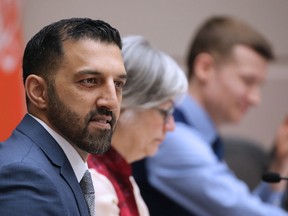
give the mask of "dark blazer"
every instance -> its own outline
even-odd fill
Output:
[[[45,129],[34,119],[27,114],[6,142],[0,143],[0,216],[21,216],[25,215],[34,216],[89,216],[88,209],[79,184],[72,168],[65,154],[59,145]]]
[[[190,212],[180,205],[175,202],[175,201],[171,199],[151,185],[148,179],[149,172],[146,168],[146,158],[136,162],[132,164],[133,175],[140,189],[141,195],[146,203],[149,210],[151,216],[178,216],[194,216],[194,214]],[[180,110],[176,109],[173,114],[175,121],[186,123],[187,122],[183,114]]]

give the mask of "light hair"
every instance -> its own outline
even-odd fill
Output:
[[[165,102],[170,100],[176,103],[183,97],[187,90],[187,79],[183,71],[173,59],[164,53],[151,47],[148,41],[141,36],[128,36],[123,38],[122,39],[122,53],[127,75],[127,82],[123,90],[122,109],[147,109],[155,107]]]

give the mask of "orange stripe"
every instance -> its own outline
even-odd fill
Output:
[[[24,99],[24,88],[22,82],[22,70],[21,65],[23,50],[23,40],[20,9],[20,0],[16,1],[4,0],[0,0],[0,22],[3,24],[0,28],[0,99],[0,141],[4,140],[9,137],[12,131],[20,121],[25,112]]]

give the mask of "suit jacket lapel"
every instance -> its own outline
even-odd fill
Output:
[[[69,161],[64,152],[57,142],[54,139],[37,121],[27,114],[26,114],[24,118],[19,125],[17,129],[22,132],[28,136],[33,140],[36,145],[38,145],[50,160],[52,163],[60,168],[60,172],[62,176],[65,180],[73,192],[78,204],[78,208],[82,216],[83,215],[89,215],[87,205],[80,186],[78,181]]]
[[[69,185],[74,194],[75,198],[76,199],[78,204],[78,208],[82,216],[83,215],[89,215],[89,213],[87,205],[84,197],[79,183],[69,162],[67,158],[67,162],[64,163],[61,167],[61,174],[66,181]]]

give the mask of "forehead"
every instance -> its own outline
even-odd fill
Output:
[[[240,73],[253,75],[258,76],[263,76],[267,70],[268,66],[268,61],[254,50],[246,46],[242,45],[236,45],[232,50],[231,54],[231,58],[227,59],[223,64],[224,66],[226,65],[231,66],[237,71]]]
[[[64,54],[62,66],[65,68],[69,68],[72,71],[95,70],[98,72],[107,72],[116,71],[120,73],[126,72],[125,70],[120,48],[115,44],[110,44],[92,40],[90,39],[82,39],[76,41],[70,40],[63,42],[63,48]]]
[[[268,60],[266,59],[251,48],[247,46],[241,45],[237,45],[232,49],[231,56],[231,61],[237,64],[246,65],[257,67],[262,67],[267,65],[268,64]]]
[[[243,45],[237,45],[233,47],[232,52],[232,58],[234,58],[234,60],[241,63],[243,62],[257,64],[255,65],[260,64],[266,63],[269,61],[266,59],[250,47]]]

